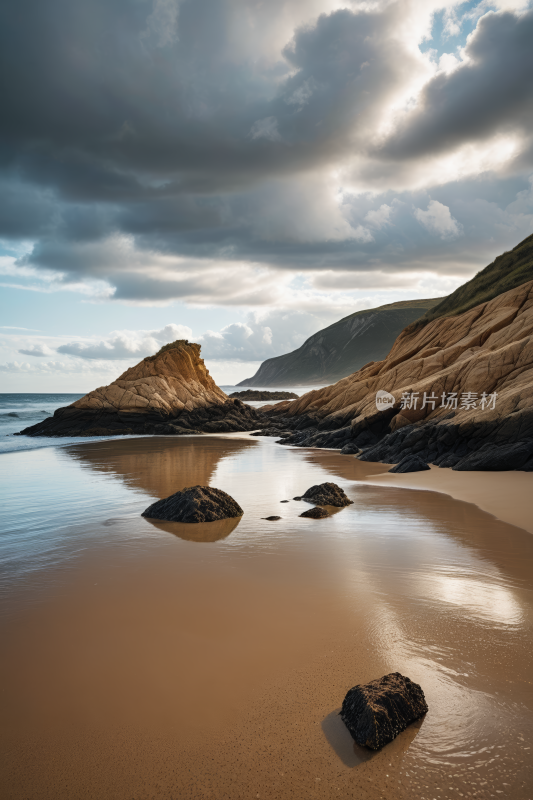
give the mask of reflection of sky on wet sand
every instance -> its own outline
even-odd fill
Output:
[[[437,494],[357,484],[348,461],[340,462],[326,453],[284,449],[269,441],[206,437],[199,440],[133,440],[65,449],[61,454],[44,452],[32,463],[23,452],[10,465],[11,474],[23,464],[27,499],[22,514],[12,514],[12,533],[4,539],[6,592],[14,590],[33,568],[40,575],[51,563],[66,571],[92,553],[108,552],[125,571],[125,551],[137,571],[164,562],[173,572],[178,593],[180,580],[208,581],[208,574],[232,574],[279,597],[292,586],[316,594],[325,610],[343,607],[354,626],[344,636],[354,636],[354,670],[345,677],[349,688],[360,655],[369,661],[359,676],[362,681],[377,677],[373,670],[401,671],[423,686],[431,710],[421,725],[389,747],[387,756],[418,798],[424,796],[424,782],[432,770],[456,792],[481,791],[484,784],[504,793],[513,773],[522,774],[527,765],[525,748],[531,746],[533,696],[530,683],[531,663],[533,537],[497,521],[474,507]],[[191,526],[191,534],[147,522],[139,514],[155,499],[196,483],[208,483],[233,495],[245,511],[242,519],[225,527]],[[315,521],[298,517],[307,504],[291,500],[311,486],[328,479],[339,483],[355,503],[325,520]],[[335,703],[324,717],[323,734],[345,767],[366,770],[367,764],[349,753],[334,720]],[[56,488],[41,489],[43,469],[56,477]],[[513,778],[513,798],[527,797]],[[273,524],[261,518],[276,513],[283,519]],[[448,787],[441,797],[455,796]]]
[[[456,575],[452,573],[447,575],[441,574],[429,574],[419,577],[419,584],[418,589],[420,596],[426,596],[432,600],[462,607],[473,616],[477,616],[497,624],[512,625],[519,625],[522,620],[522,610],[520,604],[515,598],[512,591],[503,586],[478,580],[469,575]]]

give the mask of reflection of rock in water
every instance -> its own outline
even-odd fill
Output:
[[[122,480],[130,488],[143,490],[155,498],[163,498],[189,486],[197,484],[208,485],[220,460],[236,454],[245,448],[258,446],[255,440],[213,438],[205,435],[200,437],[126,439],[115,441],[89,443],[65,448],[63,452],[90,470],[108,473]]]
[[[184,540],[196,542],[214,542],[226,538],[239,524],[241,517],[205,523],[200,523],[192,525],[187,523],[165,522],[147,518],[147,521],[155,527],[165,532],[176,536]]]

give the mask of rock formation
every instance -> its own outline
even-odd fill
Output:
[[[398,464],[389,470],[390,473],[405,473],[428,470],[430,469],[427,463],[417,455],[410,454],[405,456]]]
[[[396,672],[362,685],[357,685],[348,691],[342,705],[340,716],[357,744],[376,750],[390,742],[411,723],[427,713],[428,707],[421,687],[409,679]]]
[[[263,410],[270,415],[269,430],[277,426],[280,432],[292,428],[293,432],[281,439],[282,443],[303,446],[342,448],[350,442],[363,449],[362,460],[398,463],[407,455],[416,455],[425,462],[462,469],[533,469],[533,281],[529,281],[455,317],[441,317],[422,326],[409,328],[400,334],[386,359],[369,365],[329,387],[309,392],[292,403],[281,403]],[[390,405],[376,407],[376,395],[379,389],[390,395]]]
[[[328,482],[319,485],[315,485],[309,488],[301,498],[303,500],[318,505],[331,505],[337,507],[345,507],[354,503],[346,495],[343,489],[334,483]]]
[[[205,486],[193,486],[177,492],[169,497],[158,501],[149,506],[142,514],[142,517],[173,522],[196,523],[209,522],[243,516],[243,510],[233,498],[222,490]]]
[[[238,392],[234,392],[229,395],[231,399],[237,398],[243,401],[264,401],[273,400],[271,401],[294,399],[298,399],[299,395],[293,392],[285,391],[269,391],[251,390],[252,389]]]
[[[261,426],[261,413],[237,400],[230,400],[212,379],[200,355],[200,345],[179,340],[162,348],[156,355],[148,357],[125,372],[109,386],[98,388],[69,406],[57,410],[52,417],[22,431],[23,435],[58,436],[89,436],[131,434],[155,434],[178,435],[202,432],[250,431]]]
[[[266,360],[254,376],[240,382],[238,386],[266,387],[324,385],[349,375],[369,362],[385,358],[395,339],[405,326],[417,319],[435,305],[441,302],[442,298],[424,300],[402,301],[373,309],[356,312],[319,331],[306,340],[303,345],[293,352]]]
[[[325,518],[331,515],[322,507],[316,506],[304,512],[298,516],[306,518],[318,519]]]

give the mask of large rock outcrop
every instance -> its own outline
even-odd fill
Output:
[[[213,381],[200,355],[200,345],[179,340],[162,348],[156,355],[148,357],[122,374],[119,378],[108,386],[98,388],[65,408],[58,409],[52,417],[22,431],[22,435],[59,436],[90,436],[128,434],[155,434],[180,435],[200,432],[223,432],[252,430],[260,426],[261,413],[237,400],[231,400]]]
[[[417,328],[408,328],[399,335],[386,359],[368,364],[359,371],[329,387],[309,392],[291,403],[280,403],[270,408],[271,424],[279,425],[280,430],[293,429],[293,433],[280,441],[301,446],[341,447],[350,442],[363,449],[362,460],[397,463],[408,454],[415,454],[427,462],[459,469],[533,469],[533,280],[454,317],[442,317]],[[391,394],[390,405],[377,408],[376,397],[378,390]]]

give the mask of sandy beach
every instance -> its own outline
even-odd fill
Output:
[[[170,800],[174,798],[416,798],[495,797],[530,798],[532,784],[533,697],[531,667],[533,541],[530,518],[533,476],[521,473],[479,475],[440,470],[406,476],[385,474],[387,466],[360,462],[331,451],[289,449],[245,436],[131,439],[4,455],[0,467],[20,506],[8,512],[2,593],[2,747],[1,796],[7,798],[124,798]],[[376,754],[356,747],[336,714],[349,687],[397,669],[423,685],[430,713]],[[207,483],[229,492],[244,508],[243,520],[199,525],[153,524],[139,515],[153,500],[194,483]],[[334,479],[355,503],[318,522],[299,518],[305,504],[290,500],[313,484]],[[276,512],[283,518],[275,524],[261,519]]]

